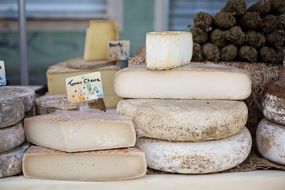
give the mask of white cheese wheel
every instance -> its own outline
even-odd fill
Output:
[[[247,128],[244,128],[241,132],[231,137],[224,139],[214,141],[198,142],[173,142],[144,138],[138,138],[137,145],[143,149],[145,153],[148,167],[158,170],[174,173],[194,174],[211,173],[223,171],[234,167],[242,163],[250,153],[252,142],[251,136]]]
[[[168,69],[177,67],[185,65],[190,63],[192,57],[193,45],[192,32],[167,32],[150,32],[146,34],[146,60],[147,68],[157,70]]]
[[[241,129],[245,127],[248,115],[248,110],[246,104],[241,101],[213,100],[183,100],[161,99],[125,99],[120,101],[117,107],[117,112],[132,117],[133,123],[139,136],[172,141],[202,141],[219,139],[228,137],[238,133]]]
[[[269,120],[275,123],[282,124],[280,125],[285,125],[285,81],[276,81],[276,82],[268,84],[265,90],[266,92],[262,101],[263,111],[264,116]]]
[[[259,124],[256,133],[256,138],[257,146],[258,150],[262,156],[269,160],[270,160],[279,164],[285,165],[285,127],[271,122],[265,119],[263,119]]]

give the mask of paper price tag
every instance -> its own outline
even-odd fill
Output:
[[[5,86],[6,85],[6,81],[5,66],[4,61],[0,61],[0,86]]]
[[[130,41],[126,40],[122,40],[120,41],[110,41],[108,44],[108,50],[107,48],[108,55],[108,59],[111,61],[128,60],[128,59],[130,55]]]
[[[103,90],[101,76],[100,72],[93,72],[95,73],[91,73],[72,77],[68,78],[65,79],[66,84],[67,96],[69,103],[74,104],[81,104],[89,101],[98,99],[103,98]]]

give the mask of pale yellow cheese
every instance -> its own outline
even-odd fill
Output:
[[[89,111],[85,112],[75,111],[68,111],[58,110],[50,114],[41,115],[24,119],[24,125],[27,140],[32,143],[40,146],[57,150],[69,152],[109,149],[117,148],[130,147],[135,145],[136,139],[134,127],[130,118],[129,117],[114,113],[107,113],[99,111]]]
[[[66,78],[84,74],[89,73],[100,71],[103,85],[104,99],[105,104],[107,108],[114,107],[116,107],[117,104],[120,99],[115,93],[114,88],[114,79],[116,72],[120,70],[120,67],[116,65],[109,65],[94,69],[77,69],[69,68],[68,66],[69,62],[65,61],[54,65],[50,67],[47,71],[46,76],[47,74],[48,90],[50,95],[62,94],[66,94],[66,89],[65,80]]]
[[[115,22],[114,21],[106,20],[92,20],[94,21],[90,21],[90,25],[86,32],[85,45],[84,54],[83,58],[87,61],[98,60],[105,60],[108,58],[107,53],[107,46],[108,42],[114,40],[118,40],[118,28]]]
[[[131,148],[120,149],[100,151],[94,151],[75,153],[67,153],[39,147],[33,146],[24,154],[23,163],[23,172],[25,177],[30,178],[50,179],[61,180],[69,180],[92,181],[121,180],[132,179],[144,176],[146,173],[146,162],[144,152],[140,149],[135,147]]]

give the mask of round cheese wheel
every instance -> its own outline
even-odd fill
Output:
[[[2,95],[4,94],[0,92],[0,128],[6,127],[14,124],[17,123],[23,119],[25,115],[25,110],[23,102],[20,100],[19,100],[17,96],[13,96],[13,94],[9,95],[11,96],[6,95]],[[0,87],[1,90],[3,88],[1,87]]]
[[[274,123],[267,120],[268,119],[263,119],[259,124],[256,133],[256,138],[257,146],[258,150],[262,156],[269,160],[270,160],[279,164],[285,165],[285,127]]]
[[[242,163],[250,153],[252,142],[251,136],[247,128],[244,128],[241,132],[231,137],[224,139],[214,141],[198,142],[173,142],[158,140],[147,138],[138,138],[137,145],[143,149],[145,153],[148,167],[158,170],[174,173],[196,174],[220,172],[234,167]]]
[[[0,153],[13,149],[23,143],[25,139],[25,135],[23,126],[21,122],[12,126],[3,128],[0,128],[0,142],[1,140],[0,147]]]
[[[117,112],[124,115],[131,116],[138,134],[140,136],[164,140],[175,141],[201,141],[221,139],[231,136],[239,132],[243,128],[245,127],[248,115],[248,110],[246,104],[241,101],[211,100],[183,100],[161,99],[126,99],[120,101],[117,107]]]
[[[280,125],[285,125],[285,81],[276,81],[276,82],[268,84],[265,90],[266,92],[262,101],[263,111],[264,116],[269,120],[275,123],[282,124]]]

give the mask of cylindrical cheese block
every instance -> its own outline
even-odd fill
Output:
[[[262,101],[263,111],[264,116],[269,120],[276,123],[283,125],[285,125],[285,81],[276,81],[276,82],[268,84],[265,90],[266,92]]]
[[[248,112],[246,104],[241,101],[217,100],[184,100],[162,99],[125,99],[120,101],[117,107],[117,112],[124,115],[131,116],[138,135],[140,136],[171,141],[202,141],[219,139],[228,137],[240,132],[241,129],[244,128],[247,120]]]
[[[256,133],[256,138],[257,146],[258,150],[262,156],[269,160],[270,160],[279,164],[285,165],[285,126],[282,126],[271,122],[265,119],[263,119],[259,124]]]
[[[188,64],[190,63],[192,57],[193,45],[192,32],[181,32],[175,31],[177,32],[150,32],[146,34],[146,61],[148,69],[160,70],[173,68]]]
[[[242,163],[250,153],[252,142],[251,136],[247,128],[244,128],[241,132],[231,137],[224,139],[214,141],[198,142],[173,142],[144,138],[138,138],[137,145],[143,149],[146,155],[147,163],[148,167],[158,170],[174,173],[194,174],[211,173],[223,171],[234,167]]]

